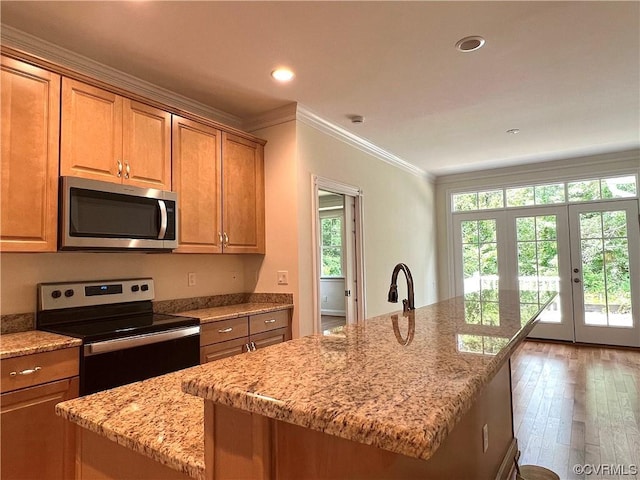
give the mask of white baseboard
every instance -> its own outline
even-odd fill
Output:
[[[347,311],[343,310],[322,309],[321,310],[321,315],[338,316],[346,317],[344,316],[346,316],[346,312]]]

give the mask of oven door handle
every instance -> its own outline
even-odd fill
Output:
[[[103,341],[88,344],[84,346],[84,355],[88,356],[106,353],[146,345],[162,342],[195,335],[199,335],[200,331],[200,326],[193,326],[187,328],[177,329],[161,332]]]

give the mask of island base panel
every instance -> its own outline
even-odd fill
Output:
[[[148,480],[193,480],[192,478],[176,470],[172,469],[145,456],[135,452],[89,430],[76,426],[76,465],[75,480],[120,480],[125,479]]]
[[[508,361],[484,389],[471,409],[461,420],[432,457],[425,461],[309,429],[205,401],[205,448],[206,478],[211,479],[243,478],[266,479],[348,479],[398,478],[409,479],[508,479],[512,474],[517,445],[513,435],[510,365]],[[489,430],[488,448],[485,453],[482,428],[486,424]]]

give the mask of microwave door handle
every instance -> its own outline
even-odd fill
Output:
[[[158,204],[160,211],[160,228],[158,236],[160,240],[164,239],[166,233],[168,222],[168,218],[166,205],[164,200],[158,200]]]

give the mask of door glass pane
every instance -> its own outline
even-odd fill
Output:
[[[462,259],[463,265],[463,289],[465,297],[465,322],[471,324],[498,325],[498,258],[496,228],[496,220],[489,220],[470,220],[461,222]]]
[[[629,265],[629,248],[627,236],[626,212],[622,210],[605,212],[586,212],[579,215],[581,257],[583,269],[582,287],[585,321],[585,325],[598,326],[633,327],[631,301],[631,291]]]
[[[520,308],[521,318],[529,318],[545,304],[553,293],[559,291],[558,251],[557,236],[557,217],[553,215],[522,217],[516,219],[516,234],[518,270],[518,283],[520,299]],[[546,315],[541,321],[553,323],[561,323],[560,308],[554,308],[550,310],[558,314]],[[554,302],[559,302],[559,296]]]

